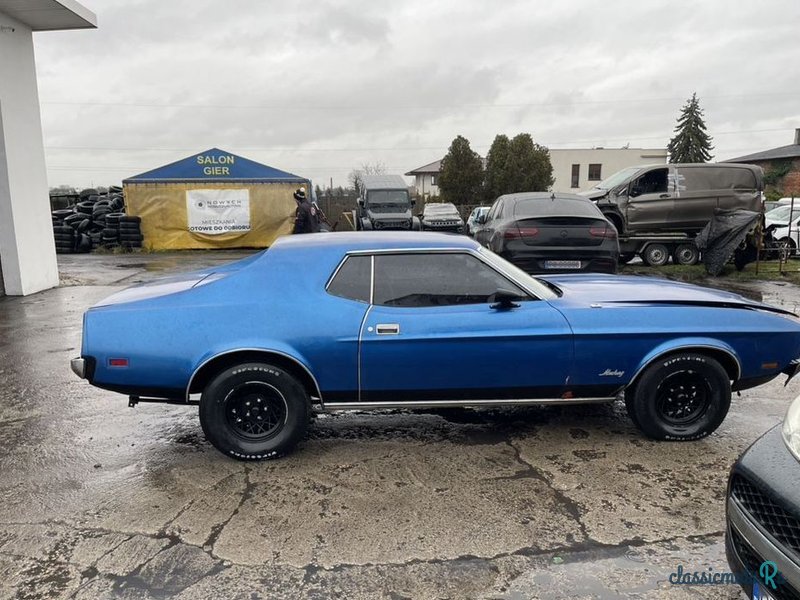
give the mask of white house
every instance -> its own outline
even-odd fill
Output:
[[[667,163],[667,149],[620,148],[616,149],[594,148],[592,149],[550,149],[550,157],[555,181],[551,190],[562,192],[577,192],[589,189],[605,178],[624,168],[639,165],[659,163]],[[441,159],[410,171],[406,175],[415,177],[415,186],[418,194],[423,197],[435,196],[439,194],[438,181]]]

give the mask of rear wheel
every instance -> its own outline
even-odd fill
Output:
[[[629,399],[626,391],[626,407],[634,422],[648,437],[659,440],[687,441],[703,438],[717,429],[724,419],[729,409],[731,397],[731,389],[729,376],[719,362],[706,355],[694,353],[681,353],[657,360],[646,369],[632,391]]]
[[[669,256],[669,252],[666,245],[658,243],[652,243],[647,246],[642,253],[642,258],[647,265],[652,266],[663,266],[668,262]]]
[[[200,419],[203,430],[209,442],[225,454],[239,460],[252,460],[277,458],[291,451],[304,435],[310,418],[310,400],[304,388],[292,375],[277,367],[264,363],[246,363],[225,369],[214,378],[202,393],[200,405]]]
[[[699,262],[700,254],[699,249],[693,244],[688,243],[684,244],[679,244],[675,249],[673,253],[673,262],[676,264],[688,266],[697,264]]]

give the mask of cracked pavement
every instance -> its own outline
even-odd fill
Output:
[[[667,577],[676,569],[727,571],[723,545],[725,487],[728,469],[738,453],[779,420],[798,389],[776,381],[734,398],[730,415],[717,433],[702,441],[681,444],[652,442],[640,436],[619,405],[375,413],[363,412],[319,416],[306,439],[291,456],[275,461],[242,464],[217,453],[203,438],[195,407],[142,404],[130,410],[124,397],[90,387],[69,372],[68,360],[79,352],[82,310],[123,285],[177,269],[230,259],[233,253],[193,253],[180,257],[140,255],[60,258],[65,287],[22,298],[0,299],[0,598],[503,598],[740,598],[735,586],[672,586]],[[755,284],[745,291],[795,310],[800,293],[792,286]],[[88,280],[86,258],[92,258],[93,276]]]

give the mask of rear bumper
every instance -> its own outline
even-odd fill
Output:
[[[609,251],[601,249],[594,251],[588,250],[565,249],[555,251],[551,250],[515,251],[503,253],[503,257],[528,273],[533,274],[556,273],[560,272],[569,273],[594,272],[615,274],[618,270],[618,252]],[[547,266],[547,261],[580,261],[580,268],[572,269],[552,269]]]
[[[71,369],[76,375],[82,379],[86,379],[86,369],[87,365],[86,360],[81,357],[71,359],[70,364]]]

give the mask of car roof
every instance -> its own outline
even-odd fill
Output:
[[[378,232],[373,230],[364,232],[337,232],[282,236],[273,245],[274,249],[297,250],[303,249],[314,250],[323,250],[339,254],[354,251],[377,250],[442,249],[476,249],[480,246],[473,240],[463,235],[431,232],[399,231]]]

